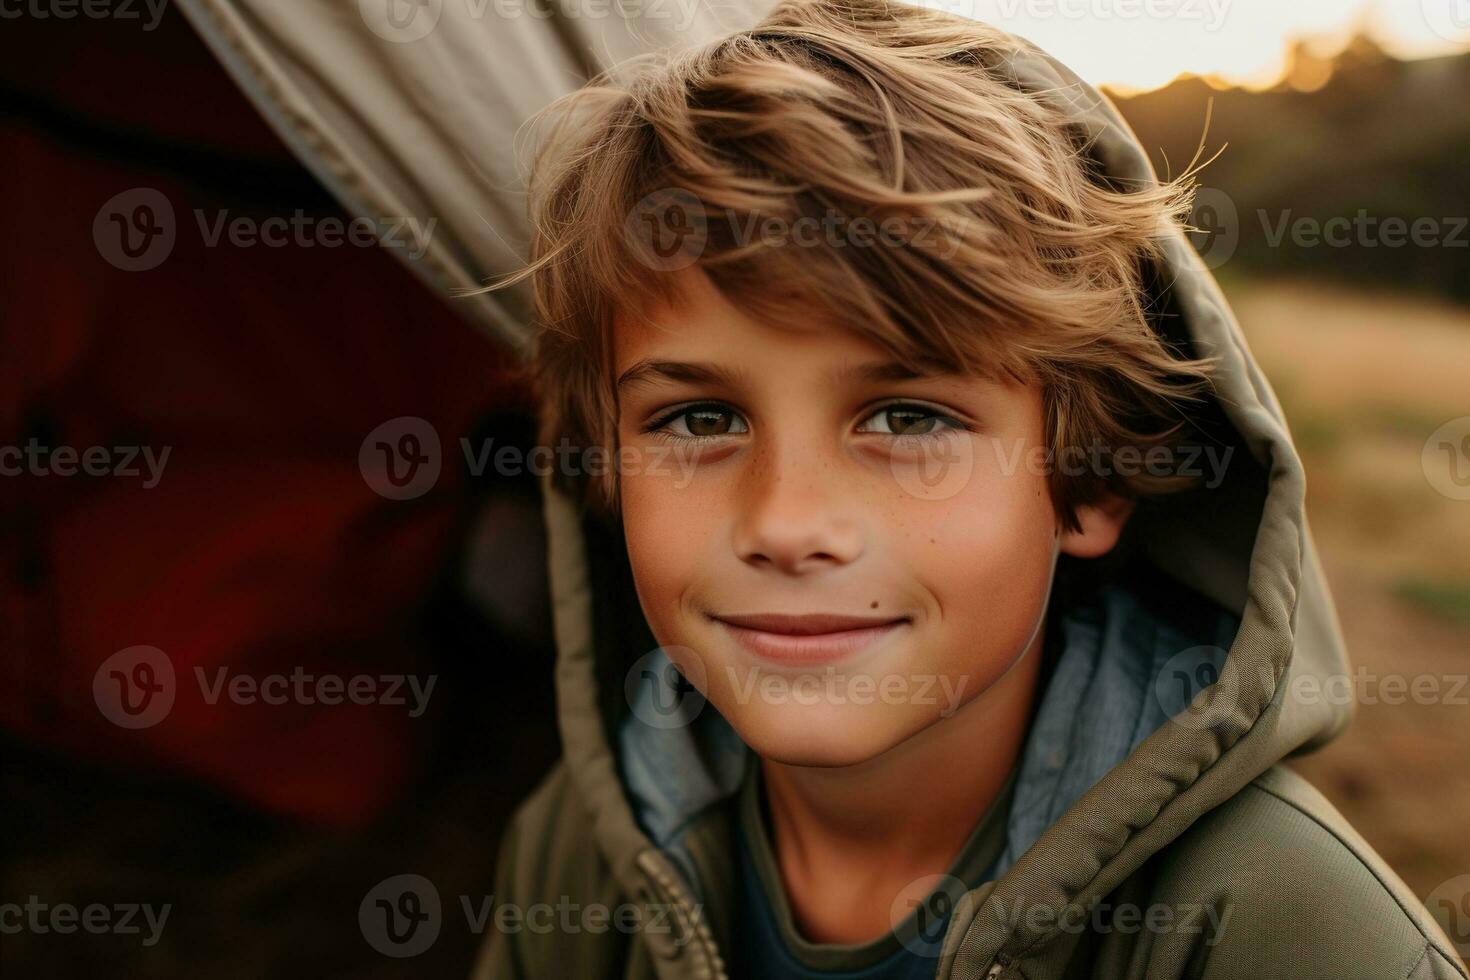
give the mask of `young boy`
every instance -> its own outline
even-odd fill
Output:
[[[754,29],[578,93],[547,143],[534,177],[532,265],[546,434],[565,465],[547,487],[564,760],[522,809],[503,844],[482,977],[1463,978],[1453,949],[1415,899],[1317,792],[1277,763],[1336,735],[1348,711],[1308,694],[1346,662],[1302,513],[1303,477],[1278,410],[1215,285],[1177,230],[1190,198],[1186,179],[1160,185],[1128,128],[1102,96],[1035,49],[981,23],[880,0],[787,0]]]

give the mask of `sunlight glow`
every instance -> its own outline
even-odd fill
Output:
[[[1314,53],[1330,56],[1361,29],[1396,57],[1408,59],[1470,51],[1470,0],[911,0],[994,24],[1037,43],[1090,81],[1136,91],[1159,87],[1186,73],[1214,76],[1224,83],[1265,88],[1282,78],[1291,45],[1297,40],[1308,40]]]

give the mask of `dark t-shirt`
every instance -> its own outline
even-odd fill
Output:
[[[739,867],[736,936],[730,957],[735,976],[779,980],[928,980],[936,975],[938,958],[960,883],[970,890],[990,879],[990,871],[1004,849],[1006,825],[1015,776],[1011,776],[959,852],[947,874],[958,880],[933,894],[892,931],[869,942],[856,945],[808,942],[797,930],[772,850],[758,758],[752,760],[740,791],[736,836]]]

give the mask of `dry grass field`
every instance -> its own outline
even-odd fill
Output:
[[[1436,704],[1397,698],[1377,680],[1362,685],[1355,722],[1344,736],[1319,753],[1293,763],[1337,805],[1422,898],[1448,879],[1470,873],[1470,684],[1462,683],[1470,671],[1470,501],[1453,500],[1432,488],[1424,473],[1420,454],[1431,432],[1450,419],[1470,415],[1470,310],[1416,297],[1351,291],[1323,284],[1289,281],[1240,283],[1226,287],[1250,343],[1280,396],[1308,470],[1308,508],[1355,666],[1368,678],[1430,676],[1443,695]]]

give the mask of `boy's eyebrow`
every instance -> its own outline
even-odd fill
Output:
[[[722,365],[688,362],[643,360],[636,363],[618,377],[615,387],[620,390],[624,387],[657,380],[687,383],[734,386],[738,375]],[[852,379],[869,383],[888,383],[938,377],[956,373],[953,368],[937,362],[922,364],[916,367],[895,361],[885,361],[854,365],[837,372],[837,380]]]
[[[944,373],[937,369],[917,369],[899,362],[891,361],[858,365],[841,372],[838,376],[845,375],[854,377],[858,380],[871,383],[878,383],[916,380]]]
[[[699,384],[734,385],[735,374],[722,366],[689,362],[659,361],[645,359],[636,363],[618,377],[615,387],[620,390],[625,386],[657,380]]]
[[[838,373],[838,378],[851,377],[862,382],[877,384],[938,378],[962,373],[955,367],[944,363],[937,359],[926,358],[913,365],[897,361],[872,362],[852,366]]]

